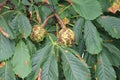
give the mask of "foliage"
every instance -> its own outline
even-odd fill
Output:
[[[0,0],[0,80],[120,80],[120,0]],[[33,27],[36,25],[40,26],[40,30],[38,29],[39,27]],[[32,40],[30,36],[32,32],[32,38]],[[41,39],[37,41],[33,39]],[[62,39],[62,45],[61,42],[61,37]],[[40,33],[44,33],[43,35]]]

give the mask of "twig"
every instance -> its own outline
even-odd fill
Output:
[[[58,14],[55,13],[55,16],[58,20],[60,24],[63,29],[66,29],[66,26],[65,25],[61,19],[58,15]]]
[[[9,38],[10,36],[8,33],[4,32],[2,28],[0,26],[0,31],[5,37]]]
[[[39,24],[41,21],[41,19],[39,15],[39,11],[37,9],[36,12],[36,17]]]
[[[73,4],[71,0],[65,0],[69,3],[70,3],[71,6]]]
[[[53,16],[54,18],[54,14],[51,15],[46,18],[41,26],[41,27],[45,27],[46,23],[47,25],[48,20],[52,18]]]
[[[38,79],[36,80],[41,80],[42,69],[40,68],[38,75]]]

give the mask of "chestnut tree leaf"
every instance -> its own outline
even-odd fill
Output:
[[[15,49],[15,53],[12,60],[13,68],[14,72],[20,77],[25,78],[31,71],[32,70],[30,57],[28,48],[27,47],[23,41],[21,39],[17,44],[16,48]]]
[[[112,66],[112,65],[109,60],[105,54],[107,53],[103,50],[101,53],[101,54],[98,55],[98,60],[97,64],[96,75],[98,79],[99,80],[116,80],[116,74]]]
[[[13,23],[11,23],[15,25],[14,26],[18,28],[20,33],[21,33],[22,37],[26,38],[30,35],[32,28],[30,23],[28,19],[23,13],[19,12],[15,17],[13,20]]]
[[[113,4],[114,0],[103,0],[105,1],[101,0],[98,0],[100,3],[102,7],[103,12],[106,12],[111,5]]]
[[[4,66],[2,67],[0,67],[0,80],[16,80],[15,77],[14,73],[12,69],[12,65],[11,65],[10,61],[6,61]]]
[[[100,53],[101,49],[102,51],[102,47],[101,42],[102,44],[102,39],[100,37],[98,32],[96,28],[92,23],[91,21],[86,21],[85,23],[84,36],[86,46],[87,50],[90,54],[96,54]]]
[[[22,4],[26,5],[30,5],[30,2],[27,0],[22,0]]]
[[[33,56],[32,61],[32,72],[28,75],[27,80],[35,80],[37,78],[40,68],[42,64],[48,57],[48,55],[52,47],[52,45],[50,44],[46,44],[46,46],[42,48],[35,52],[37,53]]]
[[[0,61],[2,61],[10,58],[10,56],[11,58],[14,53],[14,48],[15,46],[13,41],[11,41],[4,36],[0,33]]]
[[[80,41],[80,40],[82,37],[82,32],[84,24],[84,19],[81,18],[76,21],[78,22],[76,22],[74,27],[73,28],[73,29],[75,33],[75,39],[76,37],[75,42],[77,45],[78,45]]]
[[[58,80],[58,67],[55,53],[54,47],[52,47],[52,48],[47,59],[43,65],[42,69],[42,73],[41,78],[43,80]]]
[[[3,16],[0,16],[0,28],[2,28],[4,32],[5,32],[9,35],[11,39],[15,39],[14,38],[13,34],[8,24]]]
[[[71,51],[61,48],[60,49],[60,50],[62,54],[62,64],[64,73],[66,80],[91,80],[90,73],[89,69],[85,62],[84,62],[81,60],[80,60],[73,55]]]
[[[101,25],[109,34],[110,35],[114,38],[119,39],[120,37],[120,19],[115,17],[109,16],[103,16],[99,18],[98,17],[97,21],[100,25],[101,23]]]
[[[33,56],[36,52],[36,48],[34,44],[32,42],[32,40],[31,42],[28,38],[26,41],[26,44],[29,50],[30,56]]]
[[[89,20],[93,20],[97,17],[102,13],[102,9],[100,3],[96,0],[71,0],[73,4],[72,5],[74,9],[77,13],[79,13],[80,16],[84,17],[84,18]]]
[[[108,43],[104,43],[104,47],[105,47],[107,51],[106,50],[106,54],[109,60],[112,64],[113,65],[119,67],[120,65],[120,51],[115,45]]]

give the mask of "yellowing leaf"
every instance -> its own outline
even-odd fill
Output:
[[[120,11],[120,5],[118,3],[114,2],[112,6],[108,9],[108,11],[115,14],[117,11]]]

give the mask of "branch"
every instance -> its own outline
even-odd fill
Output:
[[[69,4],[70,2],[70,6],[71,5],[74,3],[70,0],[66,0]]]
[[[36,17],[39,24],[41,21],[41,19],[39,15],[39,11],[37,9],[36,12]]]
[[[58,15],[59,14],[54,13],[56,14],[54,14],[55,16],[59,22],[62,28],[66,29],[66,27],[62,20],[61,19]]]
[[[41,80],[42,69],[40,68],[38,75],[38,79],[36,80]]]
[[[46,23],[47,25],[48,20],[52,18],[53,16],[54,18],[54,14],[51,15],[46,18],[41,26],[41,27],[45,27]]]

